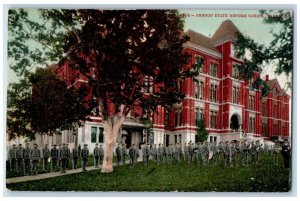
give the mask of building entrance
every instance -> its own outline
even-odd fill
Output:
[[[230,122],[230,128],[233,130],[238,131],[239,127],[239,119],[237,114],[233,114],[235,115],[232,115]]]

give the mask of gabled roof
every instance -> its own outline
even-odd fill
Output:
[[[215,48],[213,43],[210,38],[204,35],[189,29],[186,33],[190,38],[190,42],[194,43],[198,45],[213,51],[219,53],[219,51]]]
[[[236,39],[236,35],[237,31],[239,34],[240,32],[239,30],[231,20],[225,20],[227,21],[223,21],[219,27],[214,34],[213,33],[212,40],[216,43],[217,43],[223,40],[230,39],[234,40]]]
[[[280,90],[277,92],[277,95],[282,96],[286,96],[287,94],[285,90],[281,88],[279,84],[277,79],[276,78],[271,80],[265,81],[269,89],[270,91],[271,89],[271,93],[273,92],[273,88],[276,84],[278,87],[276,87]]]

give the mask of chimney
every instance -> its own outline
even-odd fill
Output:
[[[265,80],[265,81],[269,81],[269,75],[266,75]]]

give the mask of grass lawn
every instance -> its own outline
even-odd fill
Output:
[[[100,170],[63,176],[54,178],[7,185],[7,189],[22,191],[177,191],[200,192],[209,192],[213,191],[218,192],[285,192],[289,191],[291,187],[290,174],[290,170],[283,168],[281,155],[279,159],[279,165],[273,165],[273,156],[268,156],[262,155],[260,164],[250,164],[247,168],[241,167],[225,167],[221,164],[217,165],[210,164],[206,167],[202,166],[199,167],[195,164],[189,166],[185,163],[175,163],[167,165],[165,164],[158,165],[153,161],[146,167],[142,162],[133,167],[123,166],[115,167],[113,173],[107,174],[101,174]]]

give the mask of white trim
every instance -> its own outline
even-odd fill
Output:
[[[207,48],[205,48],[201,46],[191,42],[188,42],[184,44],[183,47],[194,49],[194,50],[199,51],[203,53],[205,53],[211,56],[213,56],[219,59],[223,58],[222,57],[222,55],[218,52],[211,50]]]

